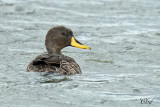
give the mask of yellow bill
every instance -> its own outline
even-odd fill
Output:
[[[72,37],[71,40],[71,46],[77,47],[83,49],[91,49],[91,48],[80,43],[81,42],[78,43],[77,39],[76,41],[74,37]]]

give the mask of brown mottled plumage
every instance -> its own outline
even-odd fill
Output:
[[[46,36],[45,44],[48,54],[44,54],[37,56],[34,60],[30,62],[26,70],[27,72],[31,71],[38,72],[51,72],[58,73],[66,75],[78,74],[81,73],[81,70],[79,66],[75,61],[74,59],[69,57],[62,54],[61,53],[61,49],[62,49],[67,46],[72,46],[81,48],[86,49],[90,49],[90,48],[86,46],[81,44],[80,42],[75,39],[71,30],[62,26],[57,26],[59,27],[54,27],[48,31],[47,35]]]

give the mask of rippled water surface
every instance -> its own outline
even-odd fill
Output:
[[[0,0],[0,71],[0,107],[84,107],[148,107],[158,107],[160,104],[160,0],[101,0],[97,1],[91,0],[15,0]],[[46,52],[44,44],[44,41],[46,33],[50,28],[58,25],[63,25],[72,29],[76,38],[83,43],[91,47],[93,50],[86,50],[70,47],[63,49],[63,54],[73,57],[81,67],[83,73],[81,75],[67,76],[61,76],[57,74],[38,73],[30,72],[29,73],[25,72],[26,67],[31,60],[41,53]],[[152,102],[151,104],[140,101],[145,98]]]

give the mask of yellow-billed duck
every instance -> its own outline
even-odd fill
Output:
[[[59,27],[54,27],[49,30],[46,36],[45,43],[45,44],[48,54],[42,54],[38,56],[32,61],[31,61],[27,67],[26,71],[28,72],[32,71],[37,72],[50,72],[59,73],[65,75],[80,74],[81,72],[81,70],[79,66],[75,61],[73,58],[66,56],[62,54],[61,55],[61,51],[64,47],[71,46],[76,47],[84,49],[90,49],[90,47],[84,45],[78,41],[77,41],[73,35],[73,32],[69,29],[65,27],[61,26],[57,26]]]

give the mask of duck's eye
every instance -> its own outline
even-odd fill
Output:
[[[74,34],[72,33],[74,32],[70,31],[71,36]]]
[[[65,32],[60,33],[65,36]]]

